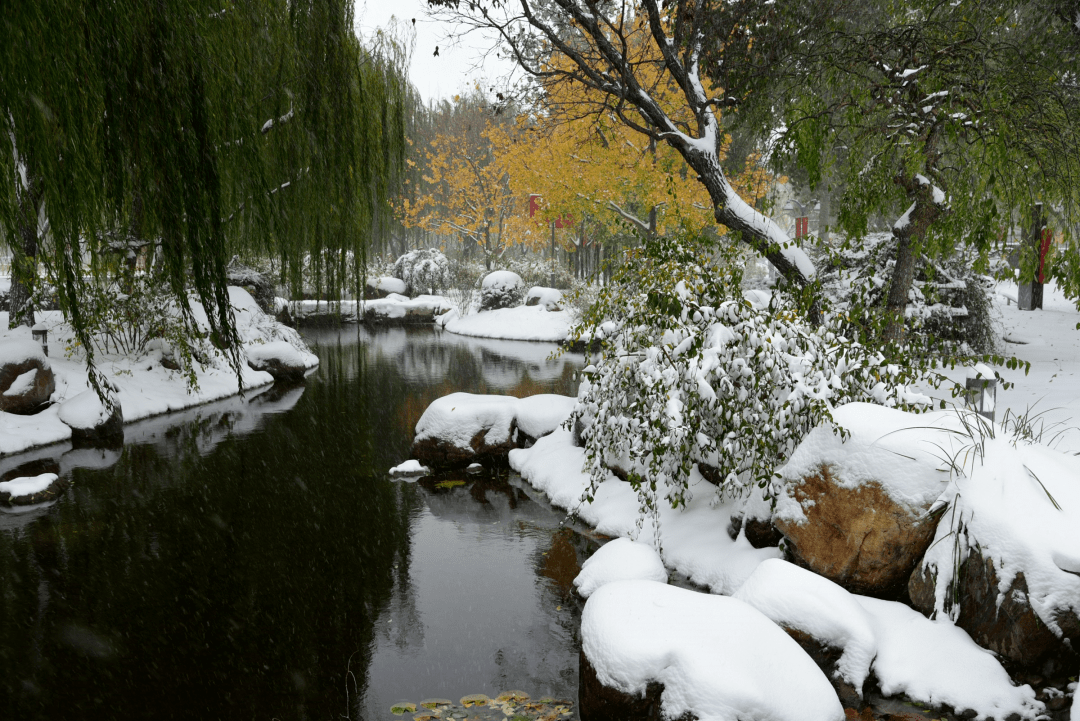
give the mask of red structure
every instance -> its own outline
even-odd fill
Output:
[[[808,227],[809,223],[809,216],[795,217],[795,238],[801,238],[809,235]]]

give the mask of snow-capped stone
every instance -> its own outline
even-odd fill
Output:
[[[538,286],[534,286],[528,292],[525,297],[525,306],[539,306],[548,311],[560,311],[563,298],[561,291],[557,289]]]
[[[47,403],[55,389],[55,380],[48,358],[44,355],[40,344],[31,339],[6,342],[0,349],[0,412],[27,415],[37,412]]]
[[[378,277],[376,278],[368,278],[366,282],[364,295],[365,299],[379,299],[384,298],[391,294],[405,295],[407,290],[405,282],[399,278],[389,277]]]
[[[851,435],[845,442],[833,425],[826,422],[808,434],[781,471],[783,483],[777,498],[774,523],[787,539],[794,561],[854,592],[881,595],[893,594],[903,587],[933,537],[936,523],[927,511],[944,489],[949,474],[943,472],[932,440],[946,431],[916,431],[917,427],[933,425],[941,414],[912,414],[867,403],[851,403],[833,412],[837,424]]]
[[[645,718],[634,705],[658,700],[663,718],[679,718],[686,714],[703,721],[733,721],[752,718],[779,721],[842,721],[845,712],[827,678],[801,648],[782,629],[757,610],[735,598],[696,592],[652,581],[632,580],[611,582],[594,591],[582,613],[582,683],[579,694],[582,718]],[[663,688],[657,700],[655,683]]]
[[[276,341],[268,343],[246,345],[248,364],[251,368],[268,372],[279,382],[295,383],[303,380],[306,369],[305,358],[293,345],[286,341]]]
[[[611,582],[625,580],[647,580],[668,583],[668,573],[656,549],[650,544],[632,540],[628,538],[617,538],[604,545],[585,561],[580,572],[574,580],[574,586],[582,597],[587,598],[603,585]]]
[[[761,563],[734,596],[752,606],[785,629],[807,652],[834,683],[839,697],[846,705],[857,706],[863,695],[863,687],[877,652],[877,643],[869,617],[851,593],[825,578],[780,559],[770,559]]]
[[[55,499],[67,485],[66,481],[61,480],[55,473],[45,473],[31,477],[19,477],[0,483],[0,503],[12,505],[31,505]]]
[[[122,410],[119,402],[115,402],[114,407],[111,411],[101,400],[95,390],[89,389],[65,401],[59,406],[58,419],[71,428],[73,445],[78,447],[89,446],[110,446],[123,444],[124,435]]]

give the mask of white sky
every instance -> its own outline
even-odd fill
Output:
[[[494,39],[486,39],[474,33],[454,40],[448,37],[452,28],[427,16],[427,4],[425,0],[356,0],[355,14],[357,31],[363,37],[370,37],[377,28],[385,27],[393,16],[411,25],[411,20],[415,17],[415,43],[410,70],[410,79],[420,92],[425,101],[451,97],[471,85],[478,78],[494,79],[507,75],[511,69],[511,63],[490,57],[481,69],[476,67],[481,61],[483,52],[495,44]],[[436,47],[440,50],[438,57],[432,56]]]

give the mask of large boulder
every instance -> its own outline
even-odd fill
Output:
[[[549,311],[554,312],[562,310],[563,297],[561,291],[557,289],[538,286],[533,286],[525,296],[525,306],[540,306]]]
[[[487,311],[505,308],[516,307],[522,304],[524,293],[524,285],[520,276],[511,271],[499,270],[488,274],[482,281],[479,311]]]
[[[0,412],[27,415],[38,412],[48,403],[52,394],[55,390],[55,378],[48,359],[44,354],[40,344],[28,339],[22,340],[6,341],[0,349]]]
[[[1044,668],[1045,662],[1080,649],[1080,463],[1075,456],[1032,443],[1005,437],[980,439],[980,457],[968,466],[964,474],[955,476],[942,500],[943,513],[932,545],[909,579],[908,590],[913,605],[928,616],[951,619],[983,647],[995,652],[1013,669]]]
[[[405,295],[407,290],[406,283],[402,280],[398,278],[388,277],[376,277],[366,279],[364,291],[364,299],[381,299],[386,297],[391,294]]]
[[[270,372],[276,382],[289,383],[298,383],[304,380],[306,369],[304,357],[296,348],[286,341],[275,341],[270,343],[256,344],[251,344],[246,347],[248,365],[255,370]]]
[[[851,435],[844,441],[841,431],[828,422],[809,433],[783,469],[773,522],[786,539],[792,560],[853,592],[886,597],[902,596],[905,584],[934,536],[937,520],[928,511],[944,489],[949,474],[940,472],[940,462],[915,426],[933,425],[939,414],[917,415],[870,404],[856,403],[843,406],[833,413],[837,425]]]
[[[60,406],[58,416],[60,420],[72,429],[72,444],[76,447],[112,447],[122,445],[124,437],[123,416],[119,402],[115,402],[112,409],[103,403],[95,391],[91,389],[79,394],[63,402]]]
[[[549,434],[567,418],[574,404],[574,398],[549,394],[543,394],[521,399],[509,396],[454,393],[431,402],[416,425],[412,456],[427,466],[438,468],[466,466],[475,462],[489,461],[504,462],[511,449],[524,447],[539,437]]]

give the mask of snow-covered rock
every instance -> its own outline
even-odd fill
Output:
[[[579,694],[582,718],[641,718],[627,715],[617,705],[631,706],[638,698],[648,703],[651,683],[663,686],[659,701],[663,717],[673,719],[689,713],[701,721],[736,721],[740,719],[768,719],[772,721],[842,721],[845,713],[828,679],[800,647],[771,620],[747,604],[734,598],[691,591],[652,581],[630,580],[607,583],[588,599],[582,615],[583,682]],[[605,695],[599,686],[622,693],[621,699]]]
[[[508,396],[454,393],[431,402],[417,423],[412,454],[422,462],[433,467],[465,465],[482,458],[505,457],[511,449],[521,447],[528,441],[549,434],[568,417],[574,403],[574,398],[549,394],[538,395],[524,399]]]
[[[760,564],[734,596],[757,609],[788,632],[834,682],[840,699],[847,705],[858,707],[873,660],[877,654],[877,644],[870,618],[851,593],[825,578],[780,559],[769,559]]]
[[[563,297],[561,291],[557,289],[538,286],[534,286],[527,293],[525,297],[525,306],[539,306],[548,311],[558,311],[562,310],[562,303]]]
[[[414,459],[410,459],[390,469],[389,474],[393,477],[407,477],[428,475],[431,472],[429,468],[423,465],[418,461]]]
[[[55,378],[49,361],[42,351],[41,344],[28,338],[8,341],[0,346],[0,412],[24,415],[32,414],[40,410],[49,400],[55,389]]]
[[[634,541],[628,538],[618,538],[607,543],[586,560],[573,583],[580,595],[585,598],[589,597],[600,587],[611,582],[625,580],[646,580],[667,583],[668,573],[659,554],[651,544]]]
[[[399,278],[389,277],[378,277],[376,278],[368,278],[365,285],[365,291],[364,295],[365,299],[379,299],[387,297],[390,293],[401,295],[406,295],[407,289],[405,282]]]
[[[936,520],[927,513],[948,482],[933,439],[941,432],[920,433],[915,427],[933,424],[941,414],[912,414],[872,404],[854,403],[838,407],[833,414],[837,424],[851,435],[847,440],[828,422],[809,432],[781,471],[783,483],[778,494],[773,524],[786,536],[795,561],[856,593],[892,594],[903,587],[934,535]]]
[[[491,272],[483,279],[481,287],[480,310],[485,311],[515,307],[521,305],[524,292],[524,285],[520,276],[511,271],[500,270]]]
[[[520,306],[511,308],[504,308],[462,316],[452,310],[436,322],[448,331],[460,335],[484,338],[562,343],[566,340],[569,329],[573,325],[575,317],[569,310],[545,311],[541,306]]]
[[[952,453],[967,453],[962,474],[956,472],[940,501],[943,510],[934,541],[908,585],[913,603],[926,614],[952,619],[980,644],[1018,666],[1032,666],[1061,647],[1066,638],[1075,649],[1080,642],[1080,460],[1075,455],[1014,438],[1002,427],[985,426],[974,438],[952,434],[952,446],[942,443]]]
[[[45,473],[31,477],[19,477],[0,483],[0,503],[12,505],[31,505],[53,500],[67,487],[67,482],[61,479],[54,473]]]
[[[275,341],[268,343],[246,345],[246,351],[248,364],[252,369],[269,372],[277,382],[294,383],[303,381],[307,366],[304,354],[287,341]]]
[[[115,402],[111,411],[101,400],[95,390],[89,389],[63,402],[60,406],[58,414],[59,420],[71,428],[71,441],[77,447],[122,445],[124,436],[124,421],[120,402]]]

